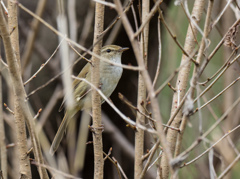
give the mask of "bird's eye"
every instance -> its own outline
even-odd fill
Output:
[[[109,53],[111,52],[111,49],[108,49],[106,50],[108,54]]]

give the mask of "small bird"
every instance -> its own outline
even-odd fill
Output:
[[[92,105],[91,90],[91,86],[84,82],[76,79],[73,82],[73,88],[74,94],[73,94],[76,104],[74,110],[71,111],[71,115],[66,111],[65,115],[55,136],[50,149],[50,153],[52,156],[57,149],[63,137],[66,130],[68,124],[71,119],[78,111],[91,109]],[[100,60],[100,80],[99,85],[102,92],[107,98],[112,94],[116,87],[122,75],[123,70],[122,67],[111,64]],[[108,45],[101,48],[101,57],[102,57],[116,63],[121,64],[121,57],[123,52],[130,49],[126,47],[122,47],[115,45]],[[84,78],[90,82],[91,80],[91,63],[87,63],[78,75],[79,78]],[[105,99],[101,98],[101,102],[103,103]]]

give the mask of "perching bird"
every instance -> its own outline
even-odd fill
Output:
[[[54,154],[58,147],[63,137],[66,130],[68,124],[71,119],[78,111],[87,109],[91,109],[92,105],[91,94],[91,86],[84,82],[76,79],[73,82],[73,88],[74,94],[73,94],[76,104],[74,110],[71,111],[71,115],[69,112],[66,112],[64,117],[58,130],[56,136],[55,136],[50,149],[50,154]],[[100,88],[104,95],[108,97],[112,94],[116,87],[121,77],[123,71],[122,67],[111,64],[100,60]],[[123,48],[119,46],[115,45],[109,45],[102,47],[100,56],[113,62],[121,64],[121,57],[123,52],[130,48]],[[78,75],[79,78],[84,78],[90,82],[91,80],[91,63],[87,63]],[[101,98],[102,103],[105,101]]]

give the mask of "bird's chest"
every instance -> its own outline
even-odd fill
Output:
[[[100,78],[100,88],[103,93],[108,97],[109,97],[116,87],[121,77],[123,69],[120,67],[115,66],[111,65],[108,65],[110,66],[104,68],[102,71]]]

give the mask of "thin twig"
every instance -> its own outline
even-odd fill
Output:
[[[94,19],[94,8],[95,4],[92,0],[91,2],[90,0],[88,10],[87,9],[87,14],[84,19],[83,28],[81,32],[81,34],[78,41],[80,45],[81,44],[83,47],[85,44],[86,40],[88,37],[91,31],[90,29],[92,28],[92,24]]]
[[[108,153],[107,155],[104,151],[102,152],[106,155],[104,159],[103,158],[104,161],[110,156],[112,151],[112,147],[111,147],[108,152]]]
[[[199,71],[200,75],[201,75],[204,70],[205,69],[207,65],[216,53],[220,48],[224,42],[226,37],[228,34],[229,30],[230,30],[234,27],[240,23],[240,19],[239,19],[234,22],[234,23],[225,34],[221,40],[214,49],[208,57],[203,63],[201,66]]]
[[[119,98],[132,109],[135,110],[148,119],[152,122],[156,123],[157,121],[151,117],[152,116],[146,114],[142,112],[135,106],[129,101],[128,101],[126,97],[124,97],[120,92],[119,94]],[[171,125],[162,124],[162,126],[169,128],[173,130],[175,130],[179,132],[180,130],[177,128],[170,126]],[[136,116],[136,113],[135,114]]]
[[[57,30],[56,29],[41,18],[28,9],[20,3],[19,3],[15,1],[20,8],[32,16],[37,19],[49,29],[59,36],[63,38],[65,38],[66,41],[72,44],[80,49],[93,56],[97,58],[98,59],[110,64],[121,67],[125,69],[136,71],[142,71],[143,69],[144,68],[137,67],[126,65],[121,64],[113,62],[98,55],[92,52],[88,49],[73,41],[67,37],[65,37],[65,34],[63,34]],[[78,62],[77,60],[76,62]]]
[[[165,135],[164,134],[162,126],[162,120],[159,108],[158,100],[155,98],[155,94],[154,89],[152,85],[151,79],[148,73],[147,69],[144,68],[144,61],[142,56],[139,52],[139,50],[140,50],[138,41],[134,38],[135,35],[128,19],[126,15],[123,11],[123,8],[121,4],[120,0],[114,0],[115,4],[116,4],[118,13],[122,16],[122,19],[123,25],[127,34],[132,45],[135,56],[139,65],[139,66],[143,68],[142,73],[143,78],[148,92],[150,95],[151,105],[155,119],[157,120],[156,126],[158,137],[160,138],[164,151],[167,156],[168,160],[171,161],[172,157],[169,146],[168,146]],[[155,7],[159,5],[159,4],[163,1],[159,0],[155,3]]]
[[[158,9],[161,21],[167,30],[174,41],[181,50],[185,56],[186,56],[197,66],[199,65],[193,57],[194,56],[192,56],[187,53],[179,42],[176,36],[176,35],[173,34],[165,21],[165,20],[160,9],[159,10]]]
[[[107,6],[111,8],[116,9],[116,5],[112,3],[101,0],[92,0],[103,5]]]
[[[28,32],[26,43],[26,44],[23,51],[22,59],[21,59],[23,63],[22,67],[23,67],[22,73],[23,72],[25,71],[25,69],[29,63],[31,55],[33,52],[34,43],[36,42],[36,39],[39,29],[40,22],[36,19],[33,19],[31,23],[31,28]],[[46,4],[47,0],[39,0],[37,5],[36,12],[36,16],[37,14],[40,18],[42,16],[45,9]]]
[[[224,13],[225,12],[232,1],[233,0],[228,0],[228,2],[224,8],[216,18],[213,23],[212,26],[212,28],[215,26],[223,15]]]
[[[118,161],[113,157],[112,157],[114,162],[115,162],[118,167],[118,168],[121,172],[124,178],[127,179],[127,177],[122,168]]]
[[[3,1],[4,0],[1,0],[1,4],[4,10],[6,15],[8,16],[8,10]]]
[[[210,100],[203,105],[201,107],[197,108],[199,110],[203,108],[217,98],[221,95],[232,86],[239,80],[240,80],[240,77],[239,77],[236,79],[230,84],[215,96]]]
[[[193,27],[196,28],[203,37],[203,32],[199,26],[196,22],[196,21],[200,19],[196,19],[196,17],[191,15],[190,14],[188,6],[188,2],[186,1],[184,1],[184,7],[185,5],[184,11],[185,9],[186,15],[187,15],[189,20],[191,21],[190,26],[190,27],[192,30],[193,33]],[[196,39],[196,37],[194,33],[193,34],[195,37],[195,41]],[[194,25],[194,26],[191,25],[191,23]]]
[[[205,89],[200,95],[198,95],[194,101],[194,103],[203,95],[213,86],[216,82],[224,73],[236,60],[238,60],[239,57],[240,59],[240,54],[234,58],[231,62],[227,63],[226,67],[222,70],[222,71],[214,80],[210,85],[206,88]]]
[[[224,177],[233,167],[239,160],[240,158],[240,153],[232,162],[219,176],[218,179],[220,179]]]
[[[158,45],[159,43],[158,47],[159,45],[158,50],[158,62],[155,75],[153,82],[153,86],[155,86],[160,72],[161,61],[162,57],[161,59],[162,52],[162,48],[161,37],[161,28],[160,23],[161,25],[160,18],[159,16],[158,19]]]
[[[155,153],[159,146],[160,142],[159,140],[158,140],[153,147],[149,153],[150,154],[146,163],[140,175],[140,179],[142,179],[145,175],[148,169],[152,159]]]
[[[56,169],[48,165],[44,164],[40,164],[34,161],[32,161],[31,164],[44,168],[48,169],[50,172],[54,174],[53,177],[55,176],[55,173],[68,178],[77,179],[83,179],[66,173],[61,171],[61,170]]]
[[[4,62],[2,58],[0,58],[0,60],[2,64],[5,68],[8,68],[8,65]],[[2,68],[1,70],[3,70]]]
[[[179,155],[180,156],[184,156],[188,155],[188,153],[192,151],[196,146],[212,132],[224,119],[226,119],[229,114],[240,102],[240,96],[224,113],[208,130],[201,136],[196,139],[195,142],[193,142],[191,146]]]
[[[35,121],[37,119],[42,111],[42,108],[40,108],[37,113],[33,118]]]
[[[62,75],[65,71],[62,71],[62,72],[58,74],[52,78],[44,84],[40,86],[28,94],[26,98],[27,99],[32,95],[38,91],[44,88],[50,84]]]
[[[182,1],[180,1],[182,9],[183,9],[184,13],[186,16],[188,20],[190,26],[193,32],[192,22],[193,22],[191,15],[190,17],[190,15],[189,10],[187,5],[187,1],[184,1],[184,5]],[[199,46],[196,36],[196,35],[197,34],[193,33],[195,41]]]
[[[13,115],[14,115],[14,111],[9,108],[5,102],[4,105],[4,106],[6,109],[7,110]]]
[[[234,54],[236,54],[238,50],[240,47],[240,45],[234,49],[231,54],[223,65],[214,73],[211,77],[207,78],[207,80],[203,82],[198,82],[198,84],[204,86],[210,81],[225,68],[230,61]]]
[[[151,10],[146,18],[147,19],[143,22],[142,23],[141,25],[135,33],[134,36],[135,39],[143,30],[143,29],[148,22],[149,24],[150,19],[153,17],[157,10],[157,9],[162,2],[164,0],[157,0],[159,1],[155,2],[155,4],[153,8]]]
[[[35,78],[36,78],[37,74],[44,68],[53,57],[59,49],[60,46],[64,40],[63,38],[57,47],[52,54],[45,63],[41,65],[39,69],[31,76],[33,77],[30,77],[25,83],[24,81],[24,86],[28,84],[29,82]]]
[[[132,120],[128,117],[126,116],[117,108],[116,107],[102,92],[101,90],[100,90],[91,83],[85,79],[83,78],[79,78],[75,76],[72,75],[72,78],[75,79],[82,81],[83,81],[89,85],[95,89],[93,90],[96,90],[107,103],[113,108],[115,112],[117,112],[122,119],[127,123],[133,126],[135,126],[142,129],[154,134],[156,134],[156,131],[145,127],[145,126],[137,124]]]
[[[77,51],[71,44],[72,43],[68,43],[68,44],[75,53],[80,57],[85,60],[89,63],[91,64],[92,63],[91,60],[90,60],[86,58]]]
[[[112,157],[112,158],[103,151],[103,153],[106,157],[107,158],[113,163],[117,170],[118,174],[118,175],[121,179],[121,172],[122,174],[123,175],[125,179],[127,179],[127,177],[120,165],[114,157]]]
[[[104,33],[105,34],[118,22],[121,18],[121,16],[117,16],[113,22],[100,34],[101,37]],[[128,12],[128,11],[133,3],[133,0],[129,0],[131,1],[128,1],[128,3],[125,8],[124,11],[124,13]]]
[[[155,92],[156,97],[162,90],[163,90],[166,85],[168,85],[169,82],[175,77],[178,72],[188,64],[190,58],[187,60],[176,69],[174,71],[163,83]],[[197,48],[192,54],[193,57],[197,51]]]
[[[216,145],[229,135],[239,128],[240,128],[240,125],[237,126],[233,129],[229,131],[229,132],[224,135],[218,140],[210,147],[207,149],[201,154],[197,157],[190,161],[186,163],[183,163],[185,164],[181,166],[181,168],[191,164],[200,158],[204,155]]]

